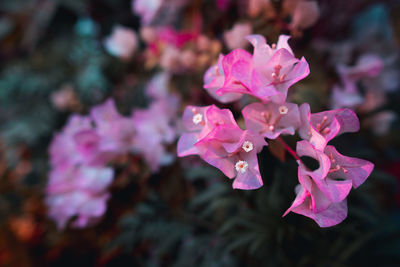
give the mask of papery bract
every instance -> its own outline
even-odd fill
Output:
[[[262,137],[249,131],[245,131],[234,125],[222,125],[218,126],[204,138],[194,145],[202,152],[200,155],[206,162],[219,169],[228,177],[232,178],[236,177],[233,183],[233,188],[236,188],[245,190],[256,189],[262,186],[263,184],[258,165],[257,155],[267,143],[265,141]]]
[[[300,118],[298,106],[296,104],[288,103],[280,104],[270,103],[266,105],[259,103],[254,103],[245,107],[242,111],[246,126],[246,128],[267,138],[272,139],[276,138],[282,134],[286,134],[293,135],[295,131],[300,125]]]
[[[340,109],[321,112],[311,114],[310,108],[309,104],[305,103],[300,106],[301,127],[299,129],[299,133],[302,138],[309,141],[314,146],[318,149],[323,150],[328,142],[337,135],[348,132],[355,132],[359,130],[359,121],[356,114],[351,109]]]

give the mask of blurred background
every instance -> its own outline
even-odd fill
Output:
[[[400,92],[400,0],[319,0],[85,0],[0,0],[0,266],[150,266],[399,266],[400,262]],[[217,61],[219,52],[225,54],[236,48],[253,49],[243,37],[252,33],[263,34],[271,44],[282,34],[292,35],[290,44],[297,58],[304,56],[310,65],[310,75],[290,89],[290,98],[296,103],[309,102],[313,112],[348,106],[356,111],[361,123],[361,131],[343,135],[331,142],[344,154],[369,160],[375,164],[374,172],[361,187],[352,191],[348,199],[349,214],[344,222],[332,228],[320,228],[312,220],[294,213],[281,218],[295,197],[294,188],[297,183],[297,163],[274,141],[258,155],[264,186],[256,191],[233,190],[231,183],[219,170],[208,165],[196,157],[176,158],[176,141],[181,131],[180,119],[185,105],[217,105],[221,108],[230,108],[241,124],[240,110],[249,99],[245,98],[232,104],[220,104],[203,89],[203,77],[206,70]],[[73,199],[63,199],[55,204],[54,192],[50,191],[51,180],[57,179],[53,158],[65,147],[55,146],[58,133],[67,133],[73,114],[86,116],[108,99],[113,99],[119,115],[130,120],[142,134],[143,146],[136,144],[131,151],[121,151],[105,164],[114,173],[101,190],[93,195],[104,197],[96,215],[67,209],[74,205]],[[298,136],[285,138],[293,149]],[[71,187],[67,192],[77,192],[82,187]],[[168,102],[158,109],[160,98]]]

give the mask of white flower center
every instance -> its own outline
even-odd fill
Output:
[[[239,160],[235,165],[236,171],[242,173],[242,174],[246,172],[248,168],[248,163],[245,161]]]
[[[196,123],[196,125],[202,122],[202,117],[204,117],[200,114],[198,113],[194,115],[192,120],[195,125]]]
[[[279,107],[279,113],[282,115],[284,115],[288,113],[288,108],[285,106],[283,105]]]
[[[242,146],[242,147],[245,152],[249,152],[253,150],[253,147],[254,149],[253,143],[252,143],[249,141],[245,141]]]

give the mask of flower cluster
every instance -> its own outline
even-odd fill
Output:
[[[204,78],[204,88],[215,98],[221,102],[226,103],[240,99],[245,93],[260,101],[245,106],[242,110],[246,130],[241,130],[229,109],[219,109],[214,105],[203,107],[188,106],[184,111],[183,122],[187,132],[182,135],[178,142],[178,156],[199,155],[203,160],[219,169],[230,178],[234,178],[233,188],[248,190],[260,188],[263,184],[259,170],[257,155],[266,144],[265,138],[278,140],[284,142],[280,135],[293,135],[297,131],[302,140],[298,142],[296,152],[285,146],[296,158],[299,165],[298,174],[299,185],[296,189],[297,197],[291,206],[284,215],[291,211],[312,218],[323,228],[339,224],[347,215],[346,198],[352,186],[356,188],[366,180],[373,168],[373,164],[364,160],[343,156],[332,146],[326,144],[339,134],[359,131],[359,120],[351,109],[338,109],[316,113],[311,113],[309,104],[305,103],[299,107],[297,104],[288,102],[288,91],[291,86],[309,75],[309,67],[305,58],[297,59],[288,44],[289,36],[281,35],[277,43],[269,46],[261,35],[251,35],[246,37],[254,48],[253,55],[242,49],[236,49],[225,55],[220,55],[217,63],[206,72]],[[302,162],[301,157],[310,157],[318,161],[319,166],[315,171],[309,168]]]
[[[130,152],[141,154],[153,172],[157,171],[161,165],[170,163],[174,157],[165,150],[165,145],[174,141],[176,134],[171,120],[175,115],[176,110],[170,106],[176,105],[178,100],[169,96],[165,96],[158,93],[159,97],[154,99],[149,108],[134,111],[131,117],[124,117],[117,111],[114,101],[110,99],[100,105],[93,107],[89,116],[72,115],[61,133],[56,134],[50,146],[51,170],[46,192],[47,193],[46,202],[49,207],[49,216],[56,221],[59,228],[64,228],[72,217],[76,217],[72,224],[73,227],[81,228],[93,223],[105,212],[107,199],[109,198],[108,187],[113,181],[114,171],[108,164],[117,157]]]

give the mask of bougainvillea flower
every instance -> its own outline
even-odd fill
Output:
[[[351,109],[338,109],[311,114],[309,103],[305,103],[300,106],[299,111],[300,109],[301,126],[299,129],[299,133],[302,138],[309,141],[314,146],[318,149],[323,150],[328,142],[337,135],[348,132],[354,132],[358,131],[360,126],[357,115]]]
[[[364,99],[361,95],[357,90],[351,90],[347,87],[342,88],[337,85],[335,85],[332,89],[332,93],[330,99],[330,104],[331,108],[353,108],[361,104],[364,100]]]
[[[169,94],[168,90],[168,86],[170,79],[170,74],[166,72],[162,72],[155,74],[148,83],[146,87],[146,95],[154,99],[162,99],[167,98]]]
[[[293,53],[288,44],[289,37],[284,35],[280,36],[276,45],[269,46],[266,42],[265,38],[259,35],[251,35],[246,38],[254,45],[253,64],[254,69],[251,76],[252,81],[251,88],[254,95],[265,102],[272,101],[278,103],[282,103],[286,101],[286,99],[289,87],[308,76],[309,72],[309,67],[304,57],[299,60],[294,57]]]
[[[339,180],[337,175],[329,175],[337,169],[332,169],[331,158],[334,163],[333,157],[327,155],[322,151],[315,149],[313,145],[307,141],[304,140],[297,143],[296,153],[300,158],[305,156],[310,157],[318,161],[319,167],[315,170],[311,170],[306,167],[300,160],[299,163],[299,173],[298,171],[300,185],[301,183],[304,187],[306,185],[303,181],[307,181],[305,177],[311,177],[313,181],[318,188],[330,202],[336,203],[340,202],[346,198],[350,191],[352,187],[352,180],[345,177],[339,177],[342,179]],[[336,168],[336,164],[334,168]]]
[[[263,184],[258,165],[257,155],[267,143],[265,141],[261,136],[247,130],[245,131],[234,125],[220,125],[214,129],[204,138],[194,145],[202,152],[200,156],[208,163],[222,171],[227,177],[232,178],[236,177],[233,183],[233,188],[241,189],[245,190],[256,189],[262,186]]]
[[[50,144],[49,151],[52,166],[67,166],[75,164],[84,164],[95,165],[102,164],[107,160],[104,154],[100,154],[99,143],[99,137],[97,133],[93,128],[89,117],[76,115],[72,115],[68,121],[62,132],[56,134]]]
[[[244,22],[245,23],[236,23],[231,30],[227,31],[224,32],[224,40],[228,49],[232,50],[235,49],[242,48],[246,48],[247,45],[248,47],[248,41],[244,38],[252,33],[252,28],[251,24],[247,22],[248,23]]]
[[[342,78],[346,80],[349,79],[353,81],[356,81],[362,78],[367,77],[376,77],[382,70],[384,65],[382,59],[378,55],[372,54],[363,54],[357,61],[356,65],[351,67],[343,65],[338,65],[338,71]]]
[[[338,224],[342,222],[347,216],[347,201],[346,199],[338,203],[333,203],[325,202],[328,204],[326,208],[321,211],[317,211],[314,209],[315,205],[315,199],[309,191],[302,185],[298,185],[295,190],[297,195],[294,201],[289,209],[285,212],[283,216],[285,216],[290,212],[292,212],[303,215],[312,219],[321,227],[330,227]]]
[[[141,17],[141,21],[142,25],[146,25],[150,24],[153,20],[158,11],[162,4],[163,0],[133,0],[132,3],[132,8],[133,12],[137,14]]]
[[[341,154],[332,146],[326,146],[324,153],[329,157],[331,164],[328,176],[331,179],[338,179],[352,182],[353,188],[359,187],[369,176],[374,168],[374,164],[368,161],[361,159],[350,157],[345,156]]]
[[[135,126],[130,118],[121,116],[117,110],[114,102],[111,98],[102,104],[97,106],[93,107],[90,113],[92,118],[96,125],[96,131],[101,138],[101,150],[106,151],[118,153],[125,153],[129,151],[133,143],[133,139],[135,131]]]
[[[128,28],[119,25],[114,27],[112,34],[104,41],[105,49],[112,55],[118,57],[125,60],[129,59],[138,48],[138,38],[136,32]]]
[[[77,217],[72,225],[79,228],[85,227],[96,220],[103,215],[106,209],[106,204],[109,194],[105,191],[112,181],[115,172],[110,168],[97,168],[82,166],[72,166],[68,168],[56,168],[52,170],[47,191],[46,203],[49,207],[49,216],[55,220],[60,229],[64,228],[70,219],[75,216]]]
[[[225,77],[222,64],[222,61],[224,57],[221,53],[219,56],[218,63],[210,67],[206,72],[204,76],[204,87],[212,97],[216,99],[222,103],[227,103],[235,101],[241,98],[243,94],[237,93],[226,93],[222,95],[219,95],[215,92],[219,89],[224,86]]]
[[[225,79],[222,87],[215,92],[221,96],[227,93],[252,94],[251,85],[252,55],[246,51],[241,49],[236,49],[224,56],[222,60],[222,66]]]
[[[170,99],[166,99],[154,101],[148,109],[136,109],[133,114],[132,119],[136,132],[134,136],[133,150],[138,153],[141,153],[153,171],[157,171],[160,165],[163,165],[171,163],[172,155],[166,153],[165,148],[163,144],[170,144],[175,140],[176,132],[173,126],[173,119],[175,116],[177,103],[177,99],[173,97]]]
[[[198,141],[202,139],[206,136],[216,127],[222,125],[233,125],[238,127],[231,111],[227,109],[219,109],[214,105],[204,107],[188,106],[186,107],[183,116],[183,126],[190,132],[182,134],[178,141],[177,148],[177,152],[179,157],[190,155],[197,155],[201,153],[198,147],[194,146]]]
[[[290,28],[295,31],[299,32],[310,27],[315,24],[319,17],[320,13],[317,1],[287,1],[287,0],[283,3],[285,3],[284,8],[286,12],[290,12],[292,16],[292,20],[290,24]],[[291,5],[286,5],[289,3],[294,3]]]
[[[266,105],[259,103],[254,103],[245,107],[242,111],[246,126],[246,128],[267,138],[272,139],[276,138],[282,134],[293,135],[295,131],[300,125],[300,119],[299,110],[297,105],[292,103],[288,103],[280,104],[270,103]]]

